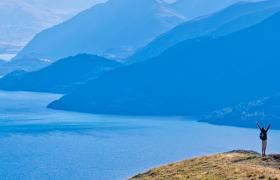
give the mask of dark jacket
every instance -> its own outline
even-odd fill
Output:
[[[262,141],[268,140],[267,139],[267,133],[270,128],[271,125],[269,125],[266,129],[262,127],[262,129],[258,124],[258,126],[260,130],[261,131],[259,136]]]

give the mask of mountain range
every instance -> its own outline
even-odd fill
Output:
[[[248,101],[255,98],[273,94],[280,91],[279,79],[280,57],[278,46],[280,39],[279,30],[280,32],[280,13],[278,13],[253,26],[225,36],[219,37],[207,36],[181,42],[169,49],[159,56],[149,61],[119,68],[103,75],[99,78],[90,82],[71,93],[54,102],[49,105],[50,108],[96,113],[117,114],[158,115],[195,115],[207,113],[217,109]]]
[[[148,61],[124,66],[120,63],[94,55],[82,54],[61,59],[51,65],[54,60],[35,54],[20,55],[12,61],[0,66],[0,71],[7,73],[11,72],[14,68],[23,70],[13,72],[0,79],[0,87],[5,90],[50,92],[61,93],[69,93],[61,99],[50,104],[51,108],[95,113],[118,114],[157,115],[195,115],[206,114],[220,108],[223,109],[207,116],[209,122],[214,122],[212,117],[216,118],[215,113],[224,111],[223,107],[232,107],[232,114],[224,114],[225,117],[238,117],[241,111],[233,105],[264,96],[270,96],[280,90],[277,81],[277,68],[279,64],[276,60],[278,56],[276,47],[279,39],[277,22],[280,18],[279,12],[280,2],[275,0],[255,2],[246,2],[238,3],[213,14],[196,18],[181,24],[180,21],[186,21],[191,15],[180,8],[186,1],[150,1],[152,7],[144,12],[135,12],[131,22],[137,18],[156,17],[151,24],[161,27],[167,24],[169,29],[176,24],[180,25],[161,35],[131,57],[127,59],[129,63],[150,60]],[[89,17],[96,16],[112,9],[119,15],[123,7],[129,4],[127,0],[119,1],[111,0],[107,3],[100,4],[79,14],[75,17],[64,23],[47,30],[51,32],[49,38],[45,37],[44,42],[53,41],[53,34],[60,34],[62,29],[72,31],[75,23],[82,22],[83,26],[88,28]],[[114,57],[121,59],[127,57],[129,53],[122,57],[114,54],[99,53],[103,56]],[[122,11],[123,20],[127,20],[124,16],[131,13],[131,9]],[[141,22],[138,29],[129,27],[122,32],[124,37],[126,30],[143,29]],[[107,27],[112,26],[113,17],[107,18]],[[37,37],[44,37],[45,32],[41,32]],[[137,7],[144,6],[140,0]],[[87,37],[89,31],[80,36]],[[249,109],[248,104],[241,107]],[[27,72],[35,69],[39,69],[32,72]],[[172,20],[171,25],[167,19]],[[117,53],[122,52],[118,48]]]
[[[26,56],[55,60],[80,53],[85,53],[94,54],[115,59],[122,59],[132,54],[139,48],[144,46],[156,37],[177,25],[189,19],[210,13],[238,1],[238,0],[211,1],[199,0],[177,0],[173,1],[163,0],[109,0],[107,3],[99,4],[81,13],[67,21],[52,28],[45,30],[37,35],[17,56],[16,59]],[[203,4],[204,9],[199,6],[199,4]]]
[[[4,90],[21,91],[51,92],[56,93],[65,93],[70,92],[88,81],[96,78],[102,74],[113,69],[118,67],[122,65],[122,64],[115,61],[111,60],[92,55],[84,54],[79,55],[62,59],[40,70],[32,72],[20,71],[15,71],[7,75],[0,79],[0,89]]]
[[[243,2],[237,3],[211,15],[206,16],[197,18],[193,19],[195,20],[188,21],[177,26],[171,30],[161,35],[146,46],[138,51],[130,57],[128,58],[128,62],[131,63],[143,61],[155,57],[159,55],[169,48],[178,43],[182,41],[208,35],[209,36],[223,36],[231,33],[251,26],[260,22],[280,10],[280,0],[269,0],[267,1],[248,2]]]
[[[244,2],[236,4],[214,14],[192,20],[177,26],[177,27],[162,35],[141,51],[140,51],[134,56],[125,62],[130,63],[137,61],[142,61],[150,57],[150,53],[161,53],[170,46],[184,40],[205,35],[219,36],[230,33],[254,24],[264,19],[279,10],[279,1],[273,0],[255,3]],[[5,75],[17,69],[21,71],[36,71],[49,65],[53,61],[43,58],[37,58],[35,54],[27,56],[23,56],[7,63],[4,66],[0,67],[0,75]],[[171,9],[178,9],[178,13],[180,10],[178,3],[182,5],[186,4],[189,9],[186,14],[181,13],[182,20],[186,18],[185,16],[191,16],[190,11],[191,13],[190,7],[196,6],[199,1],[186,1],[181,0],[175,3],[168,2],[162,3],[157,2],[158,6],[160,3],[163,9],[163,5]],[[202,12],[211,12],[211,10],[220,8],[217,6],[204,11]],[[124,0],[123,6],[126,4]],[[89,17],[93,15],[85,15]],[[73,26],[69,26],[70,30]],[[221,6],[223,4],[217,3]]]

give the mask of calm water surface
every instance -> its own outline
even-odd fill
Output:
[[[248,129],[209,125],[205,123],[199,123],[183,117],[130,117],[94,115],[51,110],[44,108],[48,103],[60,97],[61,95],[19,92],[0,92],[0,179],[6,180],[43,180],[47,179],[62,180],[74,180],[78,179],[89,180],[117,180],[126,178],[155,166],[196,156],[238,149],[259,150],[258,130]],[[269,152],[280,152],[280,131],[270,131]]]

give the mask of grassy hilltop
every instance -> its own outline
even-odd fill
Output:
[[[173,180],[189,179],[200,180],[205,180],[234,179],[249,179],[247,180],[262,179],[273,180],[280,179],[280,155],[270,155],[266,158],[262,158],[259,154],[251,151],[233,151],[231,152],[203,157],[196,158],[172,164],[157,168],[131,178],[131,180],[166,180],[164,179]]]

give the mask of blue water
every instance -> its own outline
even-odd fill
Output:
[[[48,103],[60,97],[61,95],[19,92],[0,92],[0,180],[43,180],[47,179],[58,180],[74,180],[78,179],[89,180],[117,180],[126,178],[153,167],[191,157],[238,149],[259,150],[258,130],[246,129],[211,125],[204,123],[199,123],[187,118],[181,117],[130,117],[94,115],[51,110],[44,108]],[[275,152],[280,151],[280,131],[270,131],[269,152]]]

